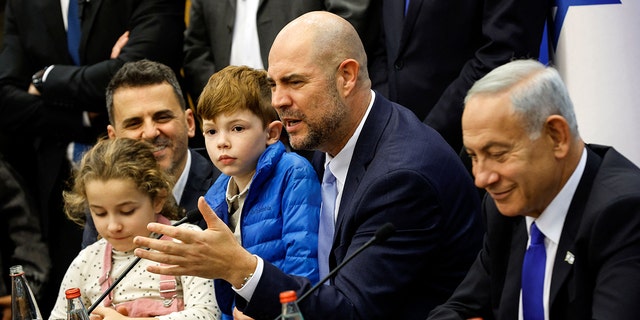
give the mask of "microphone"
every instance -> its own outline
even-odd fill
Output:
[[[299,303],[307,297],[316,290],[334,275],[351,260],[365,249],[374,244],[377,244],[386,241],[396,230],[395,226],[391,223],[387,222],[376,231],[372,238],[354,252],[344,260],[335,268],[329,272],[326,276],[317,283],[299,298],[298,298],[296,302]]]
[[[344,260],[335,268],[332,270],[322,279],[296,300],[296,303],[299,303],[315,291],[334,275],[350,261],[364,250],[374,244],[380,243],[387,240],[396,230],[395,226],[392,223],[388,222],[377,230],[370,240],[369,240]],[[278,320],[282,318],[282,315],[278,315],[274,320]]]
[[[140,257],[136,257],[136,259],[130,263],[130,265],[122,272],[120,276],[116,278],[112,284],[103,293],[87,310],[89,314],[95,309],[114,288],[124,277],[129,272],[133,269],[133,268],[141,259]],[[172,224],[172,226],[178,226],[185,223],[193,223],[197,221],[202,217],[198,209],[193,209],[195,210],[188,211],[183,218],[179,220]],[[155,237],[155,239],[160,239],[164,234],[160,234]],[[147,247],[146,250],[150,250]]]

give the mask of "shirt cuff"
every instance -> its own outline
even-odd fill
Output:
[[[54,67],[54,65],[51,65],[47,67],[44,72],[42,77],[42,81],[45,82],[49,74]]]
[[[249,280],[241,287],[243,288],[238,289],[232,286],[232,289],[239,295],[247,301],[251,301],[250,300],[258,284],[263,272],[264,264],[263,260],[258,256],[254,255],[257,259],[257,265],[255,270]]]

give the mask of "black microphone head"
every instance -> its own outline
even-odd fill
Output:
[[[187,212],[185,216],[186,220],[185,222],[190,223],[194,223],[199,221],[202,217],[202,216],[199,210],[198,209],[194,209]]]
[[[395,226],[392,223],[388,222],[385,224],[376,231],[374,235],[375,239],[376,239],[375,242],[378,243],[382,242],[388,239],[396,230]]]
[[[202,217],[198,209],[194,209],[187,212],[186,211],[185,217],[177,221],[173,224],[173,226],[177,226],[182,224],[185,223],[195,223],[199,221]]]

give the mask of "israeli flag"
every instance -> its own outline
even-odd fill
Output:
[[[575,107],[580,132],[585,142],[611,145],[640,167],[640,0],[556,0],[556,7],[552,10],[551,21],[548,25],[548,44],[550,64],[558,69],[567,86]],[[543,52],[541,61],[546,58]]]

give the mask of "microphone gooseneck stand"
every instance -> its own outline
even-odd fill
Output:
[[[299,303],[306,298],[315,291],[334,275],[343,267],[356,256],[360,254],[364,250],[374,244],[380,243],[387,240],[396,230],[395,226],[392,223],[388,222],[382,226],[375,232],[374,236],[344,260],[337,266],[332,270],[322,279],[296,300],[296,303]],[[280,315],[273,320],[277,320],[281,319],[281,315]]]

